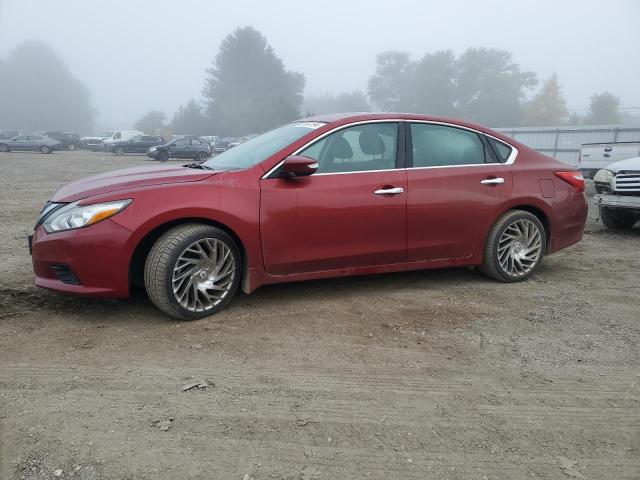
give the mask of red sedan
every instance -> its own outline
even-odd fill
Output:
[[[223,310],[240,287],[246,294],[265,284],[332,277],[457,266],[477,266],[488,276],[507,283],[524,280],[534,273],[545,256],[581,240],[587,212],[583,178],[578,171],[487,128],[463,122],[411,114],[344,114],[316,117],[293,122],[252,139],[204,163],[175,166],[137,167],[91,177],[63,186],[43,208],[31,241],[36,286],[70,293],[106,297],[128,297],[131,287],[143,285],[156,306],[177,319],[198,319]]]

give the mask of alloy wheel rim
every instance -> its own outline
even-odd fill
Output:
[[[205,238],[192,243],[183,250],[174,266],[172,276],[172,288],[175,299],[182,307],[191,312],[201,312],[209,310],[217,306],[230,294],[236,274],[235,257],[229,246],[222,241],[214,238]]]
[[[508,275],[512,277],[520,277],[526,275],[531,272],[538,262],[542,253],[542,235],[540,230],[534,222],[526,219],[521,219],[513,222],[506,227],[499,239],[497,255],[501,269]]]

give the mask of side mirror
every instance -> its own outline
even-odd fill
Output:
[[[311,158],[299,155],[292,155],[284,159],[281,171],[283,177],[298,177],[311,175],[317,171],[319,165],[317,161]]]

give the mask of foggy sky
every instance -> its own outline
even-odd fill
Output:
[[[50,44],[65,61],[75,76],[89,87],[93,106],[98,110],[97,124],[105,127],[126,128],[150,109],[162,110],[170,119],[177,107],[192,97],[200,98],[206,70],[215,55],[221,40],[237,26],[251,25],[263,33],[287,68],[305,73],[307,81],[306,94],[338,93],[355,89],[366,91],[367,81],[374,70],[376,53],[392,49],[409,51],[415,59],[438,49],[452,49],[458,54],[471,45],[508,49],[524,70],[535,71],[542,80],[554,72],[558,74],[570,111],[585,112],[593,92],[609,91],[621,97],[623,107],[640,107],[640,58],[640,0],[511,1],[485,0],[481,1],[373,0],[364,1],[330,0],[311,2],[296,0],[247,1],[167,0],[140,1],[130,0],[0,0],[0,56],[26,39],[43,40]]]

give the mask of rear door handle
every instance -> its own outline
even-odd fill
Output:
[[[379,195],[395,195],[400,194],[404,192],[404,189],[401,187],[392,187],[390,188],[385,188],[379,189],[374,191],[374,194]]]
[[[486,185],[496,185],[505,183],[505,182],[504,178],[489,178],[481,180],[481,184]]]

